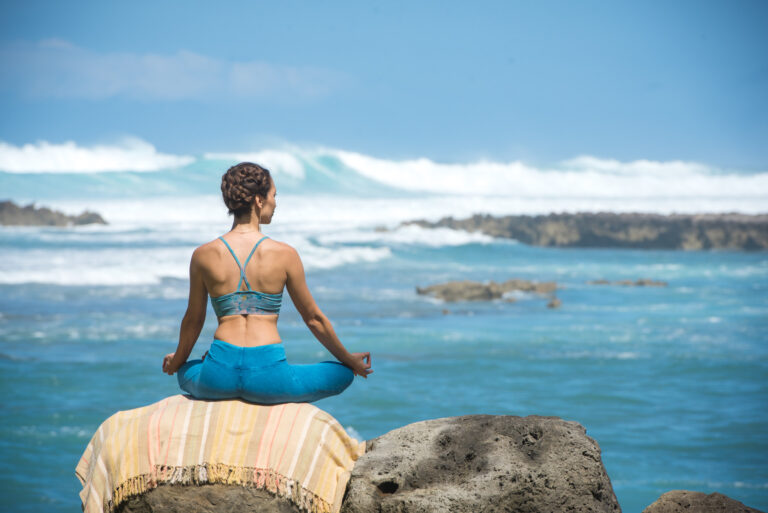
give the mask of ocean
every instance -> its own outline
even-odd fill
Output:
[[[400,225],[403,220],[472,215],[594,211],[632,212],[767,212],[768,173],[717,172],[684,163],[628,165],[576,159],[554,170],[505,163],[441,164],[426,160],[390,161],[349,152],[290,149],[242,155],[201,155],[169,169],[77,172],[0,172],[0,198],[52,207],[75,215],[86,208],[100,212],[110,224],[65,228],[0,226],[0,387],[3,397],[0,421],[0,509],[13,513],[79,511],[79,485],[73,470],[97,426],[114,412],[145,405],[179,392],[175,378],[161,373],[162,356],[174,350],[186,305],[188,263],[193,249],[232,227],[218,193],[221,173],[238,160],[254,159],[272,168],[278,190],[276,216],[263,233],[294,246],[303,259],[311,292],[350,351],[371,351],[374,372],[367,381],[359,378],[344,394],[318,402],[358,438],[369,439],[406,424],[425,419],[468,414],[551,415],[581,423],[602,448],[602,458],[624,512],[639,512],[667,490],[682,489],[723,493],[753,507],[768,511],[768,256],[766,252],[540,248],[478,234]],[[511,278],[557,282],[561,308],[547,309],[547,298],[523,293],[508,301],[446,303],[416,294],[416,287],[452,280],[502,281]],[[303,324],[290,301],[286,301],[278,323],[290,362],[307,363],[330,357]],[[589,280],[666,280],[667,287],[592,286]],[[216,326],[212,310],[192,355],[196,358],[206,350]]]

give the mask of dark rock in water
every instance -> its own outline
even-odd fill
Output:
[[[748,507],[742,503],[719,493],[707,494],[700,492],[681,490],[674,490],[665,493],[653,503],[644,509],[642,513],[763,513],[756,509]]]
[[[668,286],[668,282],[648,279],[639,279],[635,281],[629,280],[611,281],[603,279],[593,280],[587,282],[587,284],[594,285],[608,285],[631,286],[665,287]]]
[[[341,513],[398,512],[449,512],[464,513],[487,512],[621,512],[609,478],[602,463],[598,444],[587,436],[582,425],[552,417],[527,417],[475,415],[418,422],[390,432],[369,442],[367,452],[355,463]]]
[[[768,215],[719,214],[675,215],[596,213],[578,213],[574,214],[554,214],[534,216],[508,216],[496,217],[478,214],[466,219],[444,218],[434,223],[423,220],[403,222],[430,228],[445,227],[473,232],[480,232],[494,237],[511,238],[527,244],[542,246],[585,247],[613,247],[651,249],[679,249],[690,250],[713,249],[736,249],[755,250],[768,248]]]
[[[486,283],[476,282],[467,280],[463,281],[455,281],[423,287],[416,287],[417,294],[430,295],[449,302],[460,301],[487,301],[502,298],[505,294],[516,290],[544,294],[554,292],[557,288],[556,282],[534,282],[526,280],[513,279],[500,283],[492,281]],[[515,300],[510,297],[510,302]]]
[[[669,284],[664,281],[657,281],[649,279],[639,279],[633,283],[633,286],[642,286],[661,287],[665,287]]]
[[[558,308],[560,307],[562,303],[560,299],[556,297],[553,297],[547,305],[548,308]]]
[[[267,513],[298,513],[302,511],[288,499],[276,496],[265,490],[241,486],[217,484],[199,486],[161,485],[141,495],[134,497],[123,503],[116,509],[116,513],[216,513],[256,511]]]
[[[55,226],[64,227],[74,225],[97,224],[107,224],[103,218],[97,213],[86,211],[76,216],[72,216],[44,207],[36,208],[33,203],[22,208],[11,201],[2,201],[0,204],[0,225],[7,225],[32,226]]]

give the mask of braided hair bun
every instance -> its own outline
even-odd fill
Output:
[[[267,169],[251,162],[243,162],[229,168],[222,177],[221,188],[224,202],[230,213],[238,217],[249,213],[256,196],[266,198],[272,183],[271,174]]]

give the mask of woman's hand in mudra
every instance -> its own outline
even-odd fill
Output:
[[[169,353],[164,357],[162,367],[163,372],[167,374],[171,375],[175,372],[170,372],[170,364],[175,354],[176,353]]]
[[[355,375],[365,378],[372,372],[371,367],[371,361],[370,352],[361,352],[357,353],[351,353],[352,359],[349,365]]]

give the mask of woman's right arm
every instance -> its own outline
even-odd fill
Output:
[[[313,334],[337,360],[351,368],[355,374],[367,378],[368,374],[372,373],[370,352],[350,353],[339,340],[328,318],[324,315],[315,302],[307,286],[303,265],[297,252],[290,245],[285,249],[288,254],[287,276],[286,287],[293,302],[305,323]]]
[[[163,360],[163,371],[169,375],[175,373],[187,360],[202,330],[205,321],[208,293],[203,278],[202,267],[200,261],[199,247],[193,254],[190,264],[190,289],[187,309],[181,323],[178,345],[176,351],[165,356]]]

